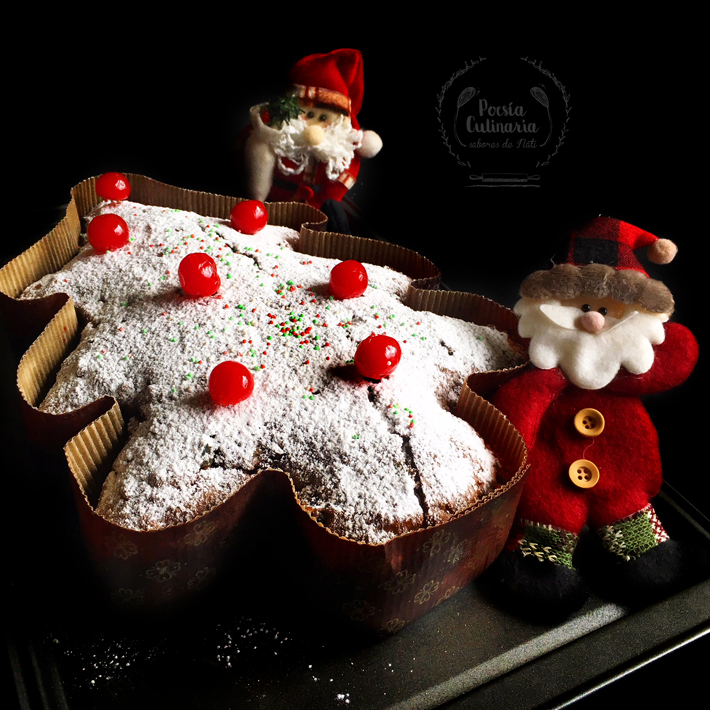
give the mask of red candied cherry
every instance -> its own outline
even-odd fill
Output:
[[[268,219],[268,214],[265,206],[261,201],[255,200],[246,200],[236,204],[230,214],[230,219],[234,228],[241,233],[250,235],[255,234],[261,230],[266,226]]]
[[[191,296],[212,296],[218,291],[221,285],[221,280],[218,273],[216,263],[213,258],[206,254],[200,253],[192,253],[184,257],[180,263],[178,270],[178,274],[181,286],[184,292]]]
[[[387,335],[377,335],[373,334],[361,342],[357,349],[355,356],[355,365],[362,376],[371,379],[380,379],[390,375],[395,370],[401,359],[401,349],[397,340]]]
[[[252,394],[254,387],[254,381],[251,373],[243,364],[233,361],[225,361],[216,366],[211,372],[208,385],[211,398],[216,403],[223,406],[236,404],[246,399]]]
[[[330,290],[333,296],[341,300],[361,296],[367,288],[368,284],[368,276],[364,266],[359,262],[355,260],[346,260],[338,264],[332,268],[330,276]]]
[[[89,242],[96,252],[101,254],[118,249],[125,246],[129,243],[129,232],[128,227],[124,219],[117,215],[109,213],[94,217],[89,224],[87,230],[87,234]]]
[[[131,190],[130,185],[126,177],[122,173],[116,172],[107,172],[99,177],[96,182],[96,192],[98,196],[106,200],[117,201],[125,200],[129,197]]]

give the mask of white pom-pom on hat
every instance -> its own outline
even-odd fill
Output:
[[[648,257],[651,262],[655,264],[668,264],[674,259],[678,251],[677,245],[671,240],[663,238],[660,238],[648,248]]]
[[[377,155],[383,146],[382,138],[375,132],[371,130],[364,130],[361,144],[357,151],[360,156],[364,158],[371,158]]]

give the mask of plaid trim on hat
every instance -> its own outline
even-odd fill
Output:
[[[294,85],[292,88],[295,96],[302,102],[306,104],[318,107],[330,108],[341,112],[347,115],[350,113],[351,105],[351,101],[347,96],[331,90],[313,86]]]

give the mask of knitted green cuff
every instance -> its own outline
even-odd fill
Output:
[[[629,561],[637,558],[657,545],[667,540],[668,536],[650,503],[647,507],[630,516],[610,525],[599,528],[597,532],[605,549],[624,560]]]
[[[572,556],[578,540],[578,536],[563,529],[523,520],[524,529],[521,536],[518,540],[518,551],[524,556],[532,555],[542,562],[546,561],[567,567],[572,568]]]

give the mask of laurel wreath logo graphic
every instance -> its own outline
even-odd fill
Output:
[[[542,63],[522,56],[521,61],[536,70],[544,77],[544,81],[529,87],[530,96],[546,110],[548,127],[547,136],[539,147],[545,147],[557,134],[557,139],[545,157],[541,157],[535,164],[535,168],[547,166],[560,149],[566,139],[571,108],[569,94],[563,85],[549,70],[543,68]],[[459,78],[487,60],[484,56],[471,60],[466,60],[463,67],[452,74],[437,95],[437,114],[440,137],[449,154],[455,159],[458,165],[470,169],[474,168],[463,152],[467,145],[459,136],[457,128],[460,110],[473,99],[481,94],[481,88],[469,85],[461,90],[457,97],[451,129],[447,129],[447,118],[452,115],[444,109],[444,104],[447,94]],[[551,91],[561,96],[564,108],[564,117],[561,124],[553,125],[553,115],[551,97]],[[482,176],[470,176],[474,179],[480,179]],[[448,136],[453,135],[453,140]]]

